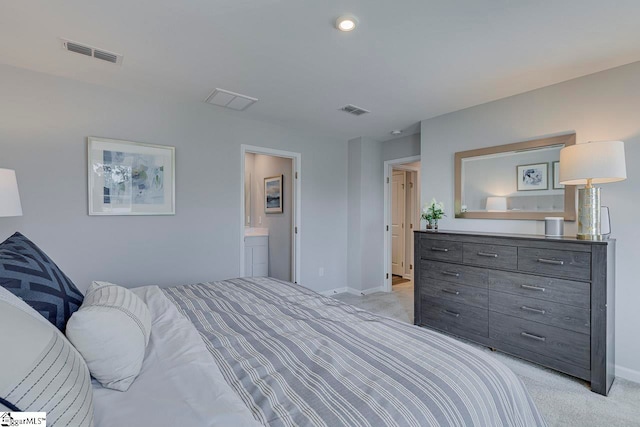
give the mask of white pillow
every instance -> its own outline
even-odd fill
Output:
[[[93,282],[89,288],[81,306],[71,317],[67,323],[65,332],[70,341],[83,356],[93,377],[105,387],[121,391],[127,391],[141,370],[151,330],[151,317],[148,307],[137,295],[125,288],[106,282]]]
[[[0,398],[13,410],[36,412],[47,412],[47,424],[58,426],[89,427],[93,425],[93,392],[89,371],[82,357],[55,326],[23,301],[0,286],[0,335],[4,347],[0,353]],[[5,410],[6,405],[0,405],[0,409]]]

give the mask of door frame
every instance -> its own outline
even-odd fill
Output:
[[[284,158],[288,158],[292,160],[292,197],[291,206],[292,210],[291,241],[292,246],[291,275],[292,281],[297,284],[301,283],[301,243],[301,183],[302,179],[301,168],[301,153],[280,150],[264,147],[243,144],[241,146],[240,167],[240,254],[239,277],[244,277],[245,273],[245,214],[245,154],[249,153],[275,156]]]
[[[411,163],[421,161],[421,155],[407,157],[384,161],[384,179],[383,183],[384,193],[384,243],[383,247],[384,255],[385,277],[383,289],[386,292],[392,292],[391,241],[392,240],[390,223],[391,217],[391,186],[390,181],[393,169],[408,170],[417,172],[417,188],[416,190],[418,206],[421,206],[420,173],[420,168],[406,166],[407,163]],[[414,271],[418,267],[414,265]]]
[[[420,228],[420,220],[421,220],[419,211],[420,207],[419,200],[420,202],[419,185],[419,175],[420,171],[416,170],[407,170],[407,176],[411,173],[415,173],[415,187],[411,192],[411,199],[406,199],[405,204],[407,208],[411,202],[412,209],[414,210],[410,211],[413,215],[410,219],[410,227],[404,230],[413,238],[413,230]],[[408,254],[405,253],[405,272],[407,261],[411,266],[414,261],[414,248],[409,249],[412,256],[407,260]],[[414,269],[410,268],[408,272],[404,273],[403,277],[407,279],[413,280],[414,276]],[[405,240],[408,238],[405,234]],[[406,250],[406,243],[405,248]]]

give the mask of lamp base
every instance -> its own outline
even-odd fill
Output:
[[[591,235],[581,234],[577,234],[577,239],[580,240],[600,241],[604,240],[603,236],[601,235]]]
[[[595,187],[578,189],[578,229],[577,238],[580,240],[593,240],[597,241],[602,240],[601,227],[600,189]]]

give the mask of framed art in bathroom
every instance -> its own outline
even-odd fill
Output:
[[[265,213],[283,213],[283,175],[264,178]]]

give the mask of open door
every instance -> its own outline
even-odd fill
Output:
[[[393,170],[391,195],[392,197],[392,219],[391,223],[392,227],[392,274],[404,276],[405,254],[405,205],[405,194],[406,175],[405,171],[399,171]]]

